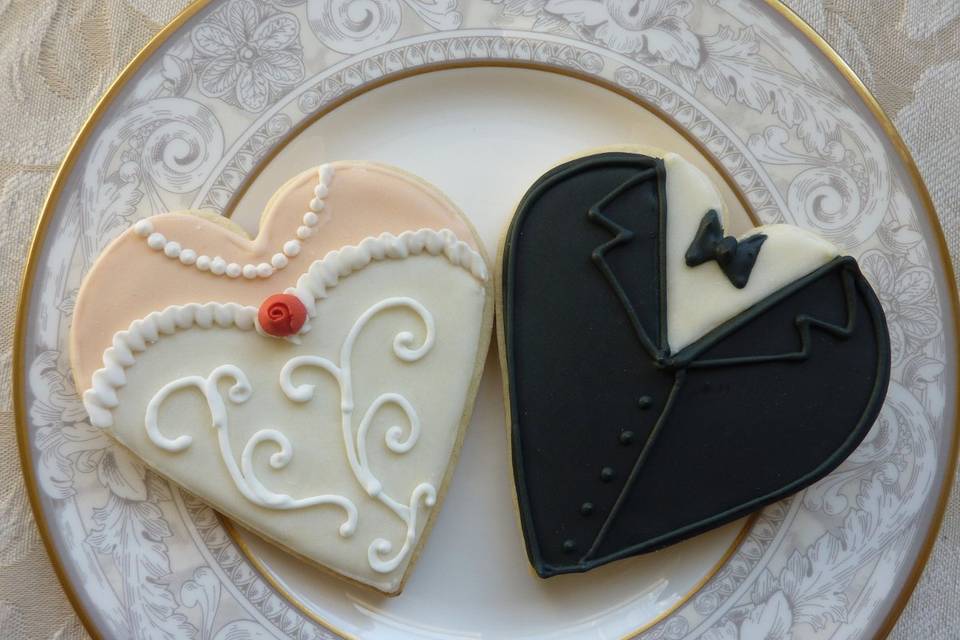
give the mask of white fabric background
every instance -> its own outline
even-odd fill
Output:
[[[58,583],[40,540],[24,490],[17,453],[11,394],[12,339],[21,271],[36,219],[56,169],[78,129],[104,90],[148,39],[187,4],[187,0],[0,0],[0,211],[3,217],[0,226],[0,640],[45,639],[73,640],[87,637]],[[904,137],[918,163],[936,204],[956,268],[960,251],[960,166],[954,151],[960,143],[960,0],[785,0],[838,50],[875,94]],[[895,640],[960,640],[960,495],[955,491],[925,573],[891,638]]]

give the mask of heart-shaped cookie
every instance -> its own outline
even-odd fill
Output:
[[[529,559],[541,577],[587,570],[620,558],[655,550],[733,520],[811,484],[837,466],[863,439],[881,408],[889,376],[889,338],[879,302],[852,258],[843,256],[828,242],[794,226],[762,226],[737,239],[725,234],[721,196],[703,173],[675,154],[623,150],[590,155],[562,164],[541,177],[522,199],[502,247],[499,330],[503,364],[508,374],[508,408],[516,488]]]
[[[458,210],[434,188],[398,170],[368,163],[338,162],[302,173],[280,189],[267,206],[257,238],[248,240],[232,223],[208,214],[170,213],[139,221],[104,250],[80,288],[71,331],[71,357],[76,381],[93,424],[105,429],[157,471],[208,502],[228,516],[308,561],[388,594],[399,593],[441,499],[469,419],[492,325],[491,286],[479,241]]]

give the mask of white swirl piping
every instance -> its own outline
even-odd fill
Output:
[[[393,544],[383,538],[376,538],[368,547],[368,562],[373,570],[380,573],[388,573],[396,569],[411,550],[416,536],[417,516],[421,499],[428,508],[436,503],[437,490],[431,483],[420,483],[413,491],[407,504],[399,502],[388,494],[370,467],[366,447],[366,437],[373,418],[384,405],[393,404],[400,408],[409,423],[409,432],[405,440],[400,440],[403,430],[399,425],[393,425],[386,431],[385,444],[394,453],[402,454],[408,452],[418,441],[421,429],[420,417],[406,398],[396,393],[385,393],[377,397],[369,406],[362,417],[355,437],[353,433],[354,400],[352,372],[352,350],[357,337],[372,317],[387,309],[405,307],[415,312],[426,327],[423,342],[419,347],[414,347],[414,335],[408,331],[397,332],[393,341],[394,356],[405,362],[414,362],[425,356],[435,344],[436,330],[433,317],[421,303],[409,297],[391,297],[374,304],[358,318],[341,347],[339,366],[327,358],[311,355],[296,356],[288,361],[281,370],[279,383],[284,394],[293,401],[303,403],[313,399],[315,387],[310,384],[294,384],[293,373],[304,367],[318,368],[330,374],[340,388],[341,427],[348,461],[357,481],[367,494],[391,510],[405,525],[406,531],[401,549],[391,558],[385,560],[381,557],[392,552]]]
[[[266,508],[282,510],[292,510],[326,504],[340,506],[346,513],[346,519],[339,529],[341,537],[349,537],[355,532],[359,513],[354,503],[346,497],[333,494],[325,494],[296,499],[286,494],[270,491],[257,477],[253,464],[254,451],[262,442],[274,443],[280,449],[269,457],[272,469],[283,469],[293,457],[293,448],[288,438],[279,430],[271,428],[256,431],[244,446],[239,468],[231,450],[227,409],[219,390],[220,381],[226,379],[234,380],[226,395],[233,404],[243,404],[252,396],[253,390],[246,375],[240,368],[229,364],[216,367],[209,376],[186,376],[163,386],[148,403],[145,418],[145,427],[149,438],[157,447],[172,453],[183,451],[192,444],[193,438],[184,434],[170,440],[160,432],[158,421],[160,407],[171,394],[184,388],[195,387],[203,394],[210,412],[212,426],[216,430],[220,454],[235,485],[244,497],[254,504]]]

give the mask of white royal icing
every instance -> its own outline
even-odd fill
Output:
[[[663,157],[666,168],[666,198],[668,205],[666,236],[667,335],[671,351],[675,353],[699,339],[715,328],[788,284],[820,267],[839,255],[839,251],[833,244],[806,230],[790,225],[766,225],[747,232],[743,238],[761,233],[767,236],[745,287],[739,290],[729,280],[714,261],[693,267],[686,265],[685,254],[695,236],[704,214],[712,209],[720,213],[725,229],[728,222],[721,196],[709,178],[693,165],[675,153],[666,153]]]
[[[379,394],[368,406],[356,426],[353,419],[354,406],[353,353],[357,338],[374,316],[402,308],[419,316],[425,331],[420,343],[411,331],[401,331],[392,336],[393,355],[402,362],[417,362],[435,347],[437,329],[434,317],[425,306],[412,297],[390,296],[368,307],[353,324],[341,346],[338,362],[312,354],[289,357],[280,369],[278,386],[288,400],[302,405],[314,397],[314,384],[294,384],[294,374],[306,367],[326,371],[339,385],[341,434],[350,471],[365,494],[386,508],[402,523],[404,531],[399,549],[382,534],[374,537],[367,547],[366,561],[373,573],[391,574],[408,559],[416,542],[421,502],[427,509],[436,503],[438,484],[426,481],[416,482],[407,500],[398,499],[384,488],[384,481],[373,470],[367,451],[367,435],[377,415],[390,406],[399,411],[407,422],[408,430],[396,424],[387,428],[383,442],[390,452],[403,455],[414,449],[423,428],[419,412],[405,395],[392,391]],[[231,479],[243,498],[260,508],[283,511],[298,510],[317,505],[334,505],[344,509],[347,517],[338,530],[341,537],[352,537],[364,518],[355,501],[337,491],[299,498],[268,489],[255,472],[254,451],[263,443],[271,443],[279,449],[268,458],[273,469],[284,469],[293,458],[294,445],[281,424],[257,429],[243,446],[239,466],[230,445],[230,407],[245,405],[255,392],[242,368],[231,364],[219,364],[207,375],[186,375],[161,384],[146,404],[143,425],[150,444],[167,453],[181,455],[196,444],[194,435],[166,435],[161,428],[162,408],[171,396],[184,389],[196,389],[203,396],[217,440],[217,450]],[[103,367],[94,373],[90,387],[82,396],[93,425],[116,428],[114,414],[120,404],[118,393],[127,383],[127,370],[135,364],[139,355],[166,336],[195,329],[232,329],[263,334],[257,322],[258,308],[212,302],[172,306],[133,322],[127,330],[115,333],[111,346],[103,354]],[[439,258],[482,283],[488,276],[482,256],[448,230],[422,230],[394,235],[386,233],[330,253],[313,263],[288,292],[302,299],[312,319],[319,315],[318,301],[327,298],[329,289],[340,284],[344,278],[380,261]],[[233,381],[224,398],[218,386],[224,381]],[[425,278],[412,278],[425,284]]]
[[[303,224],[296,229],[296,237],[285,242],[281,250],[274,254],[269,262],[240,264],[227,262],[219,256],[198,255],[195,250],[182,247],[181,243],[168,239],[162,234],[156,231],[151,220],[142,220],[133,225],[136,234],[144,238],[148,247],[161,252],[170,259],[178,260],[183,264],[219,276],[234,278],[243,277],[247,279],[270,278],[276,271],[286,267],[290,258],[300,253],[301,243],[311,237],[320,221],[318,215],[325,207],[324,199],[329,192],[329,186],[335,171],[331,165],[323,165],[318,168],[318,183],[314,191],[314,197],[309,204],[309,210],[304,213],[302,219]]]

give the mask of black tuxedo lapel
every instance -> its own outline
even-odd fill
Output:
[[[659,359],[668,353],[666,334],[666,294],[664,276],[664,253],[666,218],[665,170],[662,160],[645,157],[640,163],[634,155],[626,164],[635,169],[627,178],[589,207],[586,213],[589,220],[609,233],[612,238],[593,249],[591,257],[627,314],[641,342],[652,358]],[[608,163],[621,163],[626,161],[615,157],[604,159]]]

